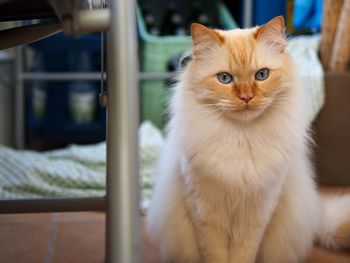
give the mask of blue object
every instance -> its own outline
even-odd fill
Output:
[[[38,141],[50,144],[60,143],[64,144],[71,143],[92,143],[104,140],[106,131],[106,112],[105,108],[96,107],[94,115],[93,121],[81,124],[73,121],[70,116],[69,93],[74,85],[83,81],[61,81],[57,82],[53,81],[48,82],[42,81],[45,86],[46,100],[44,113],[39,120],[35,115],[33,108],[33,97],[28,92],[27,101],[27,135],[28,141]],[[98,71],[100,67],[100,52],[101,34],[93,34],[80,37],[70,37],[60,33],[31,44],[35,54],[39,54],[42,59],[40,64],[40,68],[36,67],[32,68],[31,71],[58,72],[70,72],[74,71],[85,72]],[[99,81],[89,81],[84,84],[84,90],[94,90],[97,104]],[[36,82],[28,82],[29,90],[36,88],[32,85]],[[84,54],[85,59],[80,58]]]
[[[253,7],[253,25],[260,25],[264,24],[273,18],[277,16],[281,15],[285,17],[286,15],[286,1],[284,0],[267,0],[269,1],[263,0],[254,0]]]
[[[294,5],[294,12],[293,25],[295,29],[310,29],[314,31],[320,31],[322,18],[322,5],[323,1],[321,0],[295,0]]]

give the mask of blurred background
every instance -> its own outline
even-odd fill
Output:
[[[94,34],[77,37],[70,37],[61,33],[29,45],[10,50],[0,51],[0,85],[1,99],[0,124],[0,143],[4,145],[40,150],[45,150],[65,146],[72,143],[94,143],[105,140],[105,109],[100,107],[98,101],[101,61],[101,34]],[[185,51],[189,49],[191,43],[189,30],[191,22],[198,22],[212,28],[230,29],[238,27],[248,27],[262,24],[277,15],[284,15],[287,27],[286,31],[289,36],[316,35],[323,33],[321,48],[317,44],[317,54],[322,60],[323,69],[337,71],[346,69],[349,45],[348,37],[340,32],[348,32],[348,19],[346,15],[345,1],[299,0],[271,0],[267,2],[262,0],[235,1],[191,0],[167,0],[159,2],[155,0],[139,0],[136,11],[139,37],[139,53],[140,73],[165,73],[163,74],[144,74],[140,84],[141,120],[149,120],[161,130],[168,119],[164,110],[173,74],[168,74],[175,71],[179,68],[179,60]],[[17,23],[25,24],[49,22],[56,19],[50,7],[43,1],[39,1],[43,18],[35,21],[28,19],[21,22],[8,22],[0,24],[2,29]],[[12,20],[7,10],[9,5],[4,4],[0,14],[3,20]],[[334,61],[343,60],[330,66],[331,56]],[[14,93],[20,94],[21,98],[15,99]],[[16,10],[15,3],[9,10]],[[20,9],[16,11],[24,12],[25,8]],[[298,43],[305,46],[310,43]]]
[[[1,72],[0,83],[1,100],[0,123],[0,143],[4,145],[43,150],[60,147],[73,143],[95,143],[105,139],[105,110],[98,105],[99,81],[99,71],[101,67],[101,34],[86,35],[81,37],[70,37],[60,33],[16,50],[5,50],[0,52],[0,68]],[[172,72],[178,68],[180,56],[190,47],[189,29],[192,22],[198,22],[210,27],[227,29],[250,26],[264,23],[276,15],[285,15],[288,32],[316,33],[320,31],[322,11],[322,1],[270,1],[267,6],[264,1],[199,1],[169,0],[160,2],[153,0],[139,0],[137,10],[137,20],[139,36],[140,72]],[[151,120],[158,128],[163,128],[167,118],[163,112],[168,93],[169,74],[158,74],[156,79],[149,79],[141,81],[141,120]],[[49,6],[41,5],[43,17],[40,22],[45,24],[45,20],[55,19]],[[14,98],[15,91],[23,87],[23,98]],[[55,76],[49,73],[73,73],[77,74]],[[2,28],[11,26],[11,22],[0,24]],[[4,7],[2,13],[3,20],[12,18],[3,17],[7,11]],[[38,21],[26,20],[21,24],[29,24]],[[79,78],[79,73],[88,73]],[[20,118],[23,123],[18,123],[16,118]],[[70,77],[76,80],[66,80]],[[34,73],[44,73],[39,75]]]

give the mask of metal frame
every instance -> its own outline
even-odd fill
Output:
[[[44,72],[37,72],[33,73],[29,72],[22,72],[21,77],[22,81],[44,80],[47,81],[67,81],[82,80],[101,81],[101,72],[73,72],[75,73],[63,72],[50,73]],[[140,80],[145,80],[164,79],[173,78],[177,75],[176,72],[140,72],[138,75]],[[106,75],[104,75],[104,80],[106,80]]]
[[[136,263],[141,262],[140,221],[139,201],[138,152],[138,119],[139,115],[138,102],[138,68],[136,26],[136,8],[135,1],[123,1],[119,0],[110,2],[111,16],[110,29],[107,36],[108,58],[108,81],[107,140],[107,211],[106,251],[107,262]]]
[[[246,0],[244,1],[243,2],[243,26],[244,28],[248,28],[253,26],[253,0]]]
[[[51,198],[29,199],[20,199],[0,200],[0,213],[30,213],[51,212],[55,212],[84,211],[102,211],[106,210],[106,201],[104,197],[84,197],[80,198]]]
[[[139,183],[138,176],[138,149],[137,136],[139,111],[138,106],[138,73],[135,4],[135,0],[116,0],[110,2],[111,22],[107,33],[108,43],[108,81],[109,87],[107,117],[107,169],[106,198],[55,198],[8,200],[0,200],[0,213],[58,212],[63,211],[106,210],[106,262],[111,263],[132,263],[141,262],[140,216],[139,209],[138,187]],[[24,94],[22,64],[21,48],[17,48],[16,73],[16,127],[21,128],[16,133],[16,146],[21,149],[24,145],[24,110],[23,106]]]
[[[15,147],[21,150],[24,146],[25,133],[24,102],[24,84],[22,80],[23,59],[22,56],[22,47],[16,47],[15,74],[15,128]]]

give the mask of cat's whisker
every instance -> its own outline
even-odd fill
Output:
[[[206,102],[208,103],[201,102],[200,105],[207,105],[205,106],[210,105],[208,106],[213,105],[215,105],[213,106],[217,105],[218,102]]]
[[[210,110],[211,111],[216,110],[216,111],[220,109],[219,103],[202,103],[199,105],[199,109],[202,111],[206,111]]]

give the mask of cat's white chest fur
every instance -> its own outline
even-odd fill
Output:
[[[262,131],[258,135],[254,130],[252,133],[246,132],[236,128],[225,126],[229,125],[223,122],[219,123],[214,123],[210,120],[203,120],[198,125],[194,122],[192,127],[188,127],[187,131],[187,137],[182,140],[182,167],[185,174],[190,170],[194,171],[191,176],[198,175],[208,177],[212,177],[216,179],[239,189],[245,189],[249,191],[265,190],[266,185],[270,185],[275,178],[282,176],[289,165],[288,158],[293,152],[284,147],[283,143],[283,138],[270,138],[275,134],[268,134],[270,130]],[[207,127],[197,131],[195,127]],[[192,133],[192,136],[188,136],[188,133]],[[268,156],[268,159],[262,158]]]

